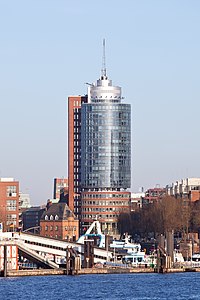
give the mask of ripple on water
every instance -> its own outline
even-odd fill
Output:
[[[165,300],[171,299],[179,300],[188,299],[186,300],[200,299],[199,283],[200,277],[200,273],[178,273],[176,274],[120,274],[98,275],[64,276],[45,276],[29,277],[7,278],[0,278],[0,300],[36,300],[61,300],[68,299],[72,300],[87,299],[100,299],[105,300],[114,299],[127,300],[125,299],[144,300],[156,300],[160,299]]]

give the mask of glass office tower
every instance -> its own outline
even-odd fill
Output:
[[[117,217],[120,211],[129,209],[130,193],[126,190],[130,188],[131,180],[131,108],[130,104],[122,103],[121,88],[117,86],[112,86],[112,81],[108,79],[104,71],[101,77],[96,84],[91,84],[88,89],[88,103],[83,103],[81,107],[81,168],[82,204],[82,214],[81,218],[86,228],[92,221],[92,219],[97,218],[101,221],[103,230],[109,233],[117,232]]]
[[[91,103],[85,104],[82,105],[82,122],[81,126],[82,137],[81,139],[82,143],[81,147],[82,163],[81,167],[82,171],[82,187],[87,188],[98,188],[102,189],[106,188],[111,189],[125,189],[130,187],[131,172],[130,167],[131,157],[131,144],[130,105],[128,104],[121,103],[121,96],[115,98],[114,93],[108,94],[110,99],[104,98],[91,99]]]

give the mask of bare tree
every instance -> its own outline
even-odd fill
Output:
[[[131,213],[121,214],[119,218],[119,226],[121,234],[126,231],[132,234],[139,233],[143,235],[147,235],[148,233],[152,232],[156,234],[163,234],[168,231],[181,231],[188,232],[190,224],[191,216],[191,212],[190,205],[188,199],[183,200],[168,196],[166,196],[161,199],[147,205],[138,211]],[[200,222],[200,216],[199,218],[199,224]]]

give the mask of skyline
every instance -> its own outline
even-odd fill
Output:
[[[53,0],[31,1],[20,0],[16,1],[0,1],[0,36],[1,40],[0,57],[1,68],[0,73],[0,82],[1,116],[0,120],[1,134],[0,177],[13,177],[20,182],[20,191],[30,193],[32,205],[46,204],[47,199],[52,197],[54,177],[67,177],[67,96],[72,95],[83,95],[87,93],[87,86],[83,83],[96,81],[100,76],[102,65],[102,39],[106,38],[106,67],[108,76],[114,84],[122,87],[122,93],[127,103],[131,103],[132,113],[132,191],[137,192],[142,186],[146,189],[157,185],[164,186],[176,180],[188,177],[200,177],[200,167],[198,159],[198,128],[199,92],[198,79],[200,64],[199,57],[200,43],[198,37],[200,6],[199,1],[127,1],[120,3],[112,0],[108,3],[104,0],[100,4],[90,0],[82,1],[57,1]]]

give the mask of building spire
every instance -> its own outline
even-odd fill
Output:
[[[105,48],[105,37],[103,40],[103,50],[102,63],[101,78],[102,79],[107,79],[106,70],[106,63]]]

